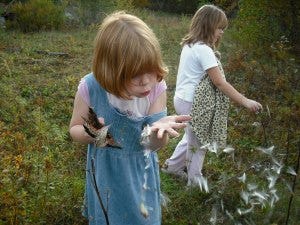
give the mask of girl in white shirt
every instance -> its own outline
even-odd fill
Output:
[[[245,107],[254,113],[262,108],[261,104],[253,100],[247,98],[237,91],[224,77],[218,65],[218,59],[214,53],[228,24],[225,13],[219,8],[213,5],[204,5],[197,11],[191,21],[189,32],[183,39],[181,45],[183,46],[180,58],[174,100],[174,105],[175,109],[178,114],[190,114],[194,98],[195,89],[207,73],[214,86],[231,100]],[[206,150],[200,147],[205,143],[200,143],[190,125],[188,126],[182,139],[178,144],[171,157],[167,159],[163,167],[162,171],[181,176],[186,176],[185,170],[187,170],[188,180],[188,185],[192,185],[198,183],[198,179],[202,174],[201,172]],[[204,104],[197,107],[206,107]]]

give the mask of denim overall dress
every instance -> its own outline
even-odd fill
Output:
[[[100,85],[92,73],[85,76],[89,91],[90,103],[98,117],[103,117],[106,125],[110,125],[109,130],[115,141],[123,148],[103,147],[96,148],[94,144],[88,144],[86,175],[86,184],[84,208],[83,214],[89,221],[89,225],[107,225],[94,184],[96,183],[105,209],[107,212],[107,217],[110,225],[161,225],[160,185],[158,160],[156,152],[151,152],[149,157],[146,162],[144,154],[144,148],[140,143],[141,133],[144,127],[153,123],[166,115],[166,111],[143,117],[135,118],[131,118],[119,111],[110,104],[107,97],[107,93]],[[147,217],[141,213],[141,206],[142,202],[148,211]],[[144,187],[145,179],[147,179],[147,188]]]

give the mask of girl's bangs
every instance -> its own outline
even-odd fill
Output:
[[[130,76],[132,77],[156,71],[159,67],[157,59],[158,59],[158,56],[154,49],[148,48],[146,47],[139,51],[135,58],[131,59],[132,63],[132,71]]]

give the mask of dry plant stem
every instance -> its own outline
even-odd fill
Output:
[[[109,225],[109,223],[110,225],[108,216],[107,212],[107,208],[106,210],[105,207],[101,198],[100,192],[97,185],[95,174],[95,170],[94,159],[91,159],[91,161],[92,171],[89,171],[91,176],[92,183],[97,195],[100,205],[105,217],[106,224]]]
[[[264,141],[263,142],[263,146],[266,147],[271,144],[270,140],[268,138],[267,132],[268,126],[271,122],[271,117],[268,105],[265,106],[266,109],[258,114],[258,118],[260,119],[261,126],[262,128]]]
[[[47,211],[46,207],[47,203],[46,205],[47,197],[48,190],[49,178],[49,173],[50,172],[46,171],[46,177],[45,190],[43,198],[43,204],[42,202],[43,206],[42,206],[45,211]]]
[[[69,56],[69,55],[68,53],[60,52],[51,52],[43,50],[36,50],[35,52],[39,54],[41,54],[53,56]]]
[[[264,147],[268,146],[269,142],[267,136],[267,130],[266,132],[267,128],[267,124],[261,116],[260,119],[261,117],[261,122],[263,131],[264,143]]]
[[[287,144],[286,149],[286,153],[284,161],[285,166],[286,165],[288,164],[288,160],[290,151],[290,147],[291,135],[290,120],[289,123],[287,137],[287,142],[286,142]]]
[[[285,225],[289,225],[288,224],[290,213],[291,207],[294,196],[295,186],[296,188],[296,182],[299,172],[300,156],[300,142],[298,142],[298,153],[296,169],[296,175],[294,177],[292,189],[292,192],[289,200],[287,216]]]

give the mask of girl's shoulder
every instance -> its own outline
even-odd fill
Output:
[[[202,42],[196,42],[196,43],[188,45],[184,45],[183,48],[183,52],[189,52],[196,55],[200,54],[203,55],[213,55],[214,53],[212,48],[206,44]]]
[[[210,52],[213,52],[213,49],[208,45],[202,42],[197,42],[193,45],[194,49]]]
[[[194,55],[198,58],[202,58],[200,59],[206,58],[215,59],[215,55],[213,49],[211,47],[204,43],[198,42],[196,43],[195,43],[192,50]]]
[[[149,98],[149,102],[152,104],[160,95],[162,93],[167,89],[167,86],[165,80],[162,80],[162,81],[158,83],[152,88],[150,93],[148,97]]]

